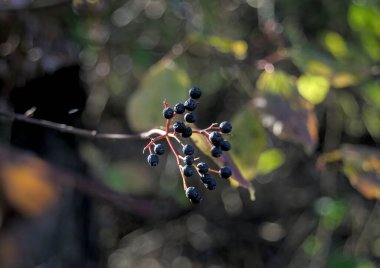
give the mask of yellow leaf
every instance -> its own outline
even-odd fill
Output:
[[[2,186],[5,195],[9,203],[17,210],[23,214],[31,217],[40,215],[53,205],[58,200],[58,190],[47,178],[47,176],[51,176],[49,167],[43,161],[36,158],[30,158],[25,161],[4,163],[0,169],[0,174]]]
[[[338,73],[334,74],[331,80],[331,83],[333,87],[338,88],[344,88],[353,85],[357,82],[358,79],[353,74],[345,72],[340,72],[342,73]]]
[[[236,59],[242,60],[246,58],[247,55],[248,45],[245,41],[241,40],[237,41],[234,41],[231,46],[231,50],[233,53]]]

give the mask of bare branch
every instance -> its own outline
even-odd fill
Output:
[[[159,135],[165,132],[161,129],[152,129],[146,132],[139,133],[135,134],[129,134],[107,133],[100,133],[95,130],[89,130],[78,128],[64,124],[56,123],[51,121],[29,117],[23,114],[16,113],[0,110],[0,116],[8,118],[16,121],[23,122],[48,128],[56,130],[60,132],[77,135],[83,137],[101,139],[117,140],[138,139],[147,139],[154,135]]]

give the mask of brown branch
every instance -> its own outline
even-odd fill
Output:
[[[29,117],[23,114],[16,113],[0,110],[0,116],[13,120],[30,124],[44,127],[56,130],[60,132],[66,133],[88,138],[104,139],[115,140],[140,139],[147,139],[153,135],[157,135],[161,134],[162,130],[160,129],[152,129],[146,132],[139,133],[135,134],[129,134],[107,133],[100,133],[95,130],[88,130],[54,122],[46,120]]]

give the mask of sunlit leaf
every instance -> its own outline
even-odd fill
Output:
[[[233,134],[230,139],[232,144],[231,155],[242,173],[244,178],[250,180],[254,178],[256,174],[255,170],[256,163],[261,153],[265,150],[266,144],[266,135],[259,118],[252,106],[246,106],[236,114],[232,121],[234,128]]]
[[[261,153],[258,159],[256,166],[256,173],[261,175],[265,175],[273,171],[281,166],[285,161],[285,156],[281,150],[277,149],[270,149]]]
[[[190,86],[190,80],[186,72],[172,61],[160,61],[148,70],[139,87],[129,99],[127,107],[127,117],[130,124],[134,130],[139,131],[147,130],[165,123],[162,113],[164,99],[166,99],[169,105],[173,106],[178,102],[186,99],[187,90]]]
[[[324,40],[324,45],[329,52],[337,58],[342,58],[347,56],[348,54],[348,49],[345,41],[342,37],[342,36],[335,32],[330,32],[325,33]]]
[[[0,171],[1,185],[7,200],[13,207],[24,215],[31,217],[33,216],[37,216],[48,210],[51,206],[55,204],[58,199],[58,191],[56,187],[52,182],[48,180],[48,176],[52,176],[49,166],[41,160],[37,158],[28,158],[19,160],[13,159],[1,164]]]
[[[297,81],[297,87],[300,94],[302,96],[309,101],[314,104],[318,104],[322,102],[326,97],[328,93],[329,89],[329,83],[327,79],[322,76],[318,76],[309,74],[303,74],[305,75],[301,75]]]
[[[352,65],[346,64],[346,62],[342,60],[338,61],[331,58],[326,57],[326,55],[319,53],[315,50],[310,51],[305,49],[301,49],[291,53],[294,63],[302,70],[306,73],[314,75],[322,76],[329,81],[332,86],[336,88],[343,88],[354,85],[365,75],[352,70]],[[357,63],[361,62],[365,62],[365,59],[355,57]]]

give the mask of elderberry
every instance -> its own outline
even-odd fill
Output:
[[[195,110],[197,106],[197,102],[194,99],[190,98],[188,99],[184,102],[185,109],[189,111],[193,111]]]
[[[222,143],[223,139],[222,135],[216,131],[214,131],[210,133],[208,137],[209,137],[209,139],[213,145],[218,146]]]
[[[231,149],[231,145],[227,140],[223,140],[223,141],[220,145],[221,150],[224,151],[229,151]]]
[[[163,110],[163,114],[166,119],[171,119],[173,117],[174,113],[173,109],[169,107],[168,107]]]
[[[190,177],[194,174],[194,170],[192,166],[188,165],[187,165],[183,167],[182,171],[184,175],[184,176],[189,177]]]
[[[159,157],[155,154],[150,154],[149,156],[148,154],[147,160],[150,166],[157,166],[159,162]]]
[[[201,162],[197,164],[197,169],[200,174],[205,174],[207,173],[209,168],[207,164],[205,162]]]
[[[202,200],[202,198],[197,188],[191,186],[186,189],[186,197],[193,203],[197,204],[201,202]]]
[[[184,104],[180,103],[177,103],[174,107],[174,111],[178,114],[183,114],[185,112],[185,108]]]
[[[225,121],[221,123],[220,122],[219,127],[221,132],[224,133],[230,133],[232,129],[232,126],[230,122],[226,121]]]
[[[184,118],[186,122],[190,123],[194,123],[196,120],[196,116],[193,112],[189,112],[185,114]]]
[[[184,163],[187,165],[192,165],[194,162],[194,157],[190,155],[186,155],[183,159]]]
[[[182,137],[185,138],[187,138],[191,136],[192,134],[192,128],[187,126],[186,128],[185,126],[185,129],[182,133]]]
[[[157,144],[155,145],[153,151],[154,149],[155,154],[159,155],[163,155],[165,152],[165,147],[161,144]]]
[[[200,98],[202,94],[201,89],[197,87],[192,87],[194,88],[190,88],[189,92],[189,96],[193,99],[198,99]]]
[[[220,168],[219,173],[222,178],[226,179],[229,178],[232,174],[232,172],[230,168],[231,167],[225,166],[221,167]]]
[[[187,144],[183,146],[182,150],[185,155],[193,155],[194,153],[194,147],[192,145],[188,144]]]
[[[221,157],[222,153],[222,152],[221,148],[217,146],[213,146],[210,151],[212,156],[217,158]]]
[[[182,122],[176,122],[173,124],[173,128],[175,132],[179,133],[183,133],[185,131],[186,125]]]

